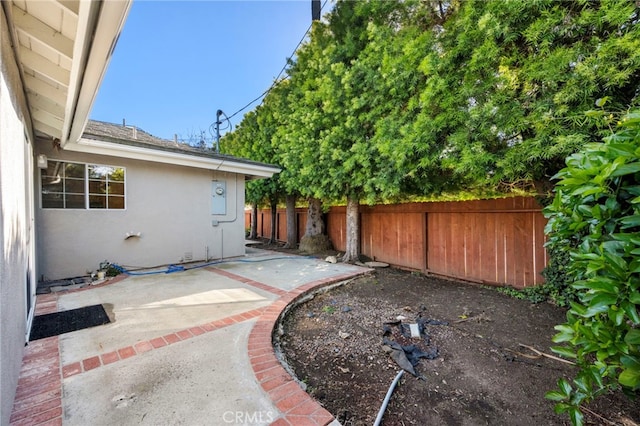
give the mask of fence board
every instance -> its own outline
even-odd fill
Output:
[[[266,238],[270,238],[271,234],[271,212],[270,210],[266,210],[262,212],[262,218],[261,235],[265,237]]]
[[[419,270],[476,281],[512,285],[519,288],[543,283],[541,273],[547,262],[544,229],[546,222],[536,201],[530,197],[516,197],[504,199],[457,202],[413,203],[393,205],[361,206],[360,224],[361,228],[360,248],[364,255],[396,266]],[[337,251],[346,250],[346,211],[344,206],[331,208],[326,215],[327,232]],[[263,210],[258,213],[258,236],[270,237],[270,211]],[[278,209],[277,236],[280,241],[286,240],[286,209]],[[306,209],[296,209],[298,220],[298,239],[303,236],[306,223]],[[250,225],[250,211],[244,221]]]
[[[297,220],[298,228],[297,232],[298,241],[300,241],[301,237],[304,235],[307,221],[307,217],[306,210],[302,211],[296,211],[297,216]]]
[[[281,241],[285,241],[286,243],[287,234],[286,211],[287,210],[277,210],[277,220],[276,224],[277,228],[276,240]]]
[[[346,251],[346,210],[338,208],[332,210],[326,214],[326,221],[327,233],[336,251]]]

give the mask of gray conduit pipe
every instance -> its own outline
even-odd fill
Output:
[[[384,400],[376,418],[373,426],[379,426],[381,422],[392,394],[398,382],[402,376],[405,370],[400,370],[396,376],[391,384],[390,388],[388,390]]]

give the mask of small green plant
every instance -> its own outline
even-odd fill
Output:
[[[637,309],[640,304],[640,109],[627,115],[619,125],[619,129],[602,143],[587,144],[582,152],[569,156],[567,166],[555,176],[559,181],[553,203],[543,210],[549,220],[546,230],[549,240],[548,246],[553,250],[566,251],[570,258],[566,271],[577,301],[571,301],[566,323],[555,327],[558,332],[553,341],[565,345],[552,348],[554,352],[575,361],[580,370],[572,381],[559,379],[558,389],[547,393],[546,398],[556,401],[555,412],[568,414],[574,425],[583,425],[582,406],[611,389],[621,388],[631,395],[640,391],[640,316]]]
[[[105,275],[108,277],[114,277],[120,274],[122,272],[118,268],[111,264],[109,264],[105,271]]]
[[[530,301],[532,303],[540,303],[546,301],[548,297],[547,289],[544,288],[544,286],[537,286],[535,287],[529,287],[522,289],[516,289],[512,287],[490,287],[500,293],[501,293],[517,299]]]
[[[326,305],[322,307],[322,312],[328,314],[333,314],[336,310],[336,308],[332,306],[328,305]]]

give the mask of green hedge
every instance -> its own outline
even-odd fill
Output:
[[[555,342],[565,344],[553,348],[554,352],[574,360],[580,369],[573,381],[559,379],[557,390],[547,393],[548,398],[557,401],[556,411],[569,413],[573,424],[582,424],[582,406],[608,390],[620,387],[631,394],[640,390],[640,318],[638,311],[640,294],[640,109],[628,114],[619,124],[617,130],[602,143],[590,143],[580,152],[569,157],[566,162],[567,166],[556,175],[558,181],[554,201],[543,210],[549,220],[546,231],[549,239],[548,246],[551,251],[566,253],[570,259],[563,271],[558,268],[554,274],[567,273],[566,280],[577,294],[577,301],[571,302],[566,324],[556,326]]]

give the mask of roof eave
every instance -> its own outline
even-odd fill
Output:
[[[282,170],[277,167],[259,164],[246,163],[225,158],[217,158],[198,156],[137,146],[120,144],[111,142],[81,137],[77,143],[71,143],[65,148],[70,151],[126,158],[152,162],[185,166],[218,171],[237,173],[252,178],[269,178]]]
[[[114,0],[116,1],[80,2],[79,17],[79,25],[74,51],[74,57],[78,56],[79,60],[74,62],[71,72],[71,81],[65,109],[65,117],[62,130],[61,146],[65,147],[69,142],[74,142],[80,139],[86,125],[91,109],[110,60],[132,4],[132,0]]]

